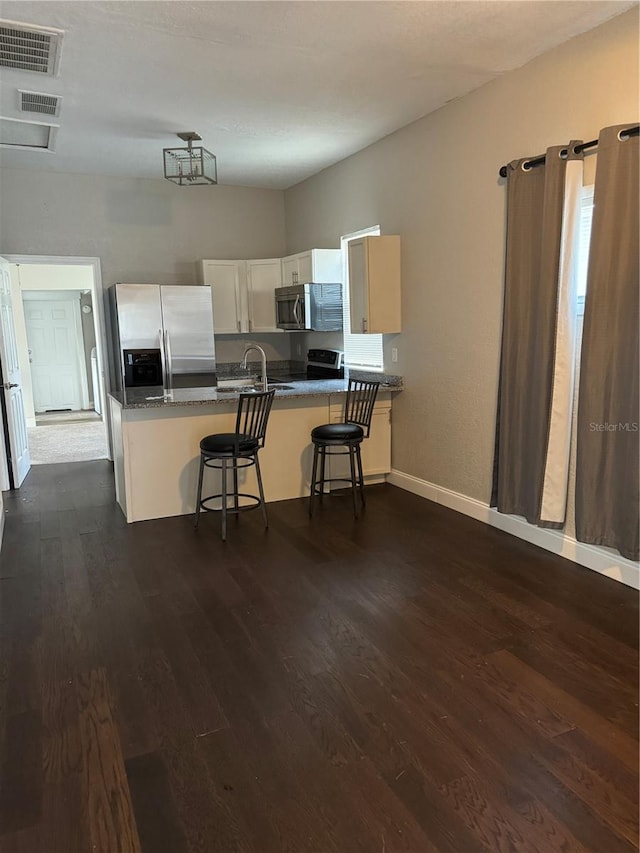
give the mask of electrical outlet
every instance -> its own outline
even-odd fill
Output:
[[[398,359],[398,350],[395,346],[391,350],[392,363],[397,363]]]

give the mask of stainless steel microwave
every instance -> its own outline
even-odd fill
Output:
[[[314,283],[275,288],[276,314],[276,327],[289,331],[302,331],[306,330],[323,331],[341,331],[343,327],[342,285],[338,283],[322,284]]]

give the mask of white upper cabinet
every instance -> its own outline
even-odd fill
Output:
[[[212,292],[214,329],[215,334],[230,334],[248,331],[248,323],[245,294],[246,288],[246,262],[234,260],[203,260],[201,264],[202,270],[202,282],[211,286]]]
[[[316,283],[341,283],[343,279],[343,270],[342,251],[338,249],[314,249],[282,258],[282,286],[288,286],[297,284]]]
[[[284,258],[245,260],[204,260],[200,262],[202,283],[211,286],[214,314],[214,330],[216,334],[231,334],[255,332],[282,332],[276,325],[275,300],[275,289],[281,286],[310,283],[334,283],[343,281],[343,258],[341,249],[314,249]]]
[[[397,333],[401,331],[401,292],[400,237],[396,235],[367,236],[349,241],[348,246],[350,305],[351,333]]]
[[[274,290],[280,285],[281,273],[281,259],[237,260],[205,260],[201,262],[203,283],[211,285],[214,314],[214,330],[216,334],[228,334],[254,332],[281,332],[276,326]]]
[[[280,286],[281,276],[281,259],[272,259],[250,260],[246,262],[246,273],[248,304],[248,332],[270,332],[279,331],[276,326],[275,300],[274,289]]]
[[[294,255],[281,259],[281,285],[284,286],[292,285],[298,283],[299,273],[299,255]]]

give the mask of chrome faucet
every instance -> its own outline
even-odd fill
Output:
[[[267,377],[266,354],[261,346],[254,344],[248,344],[245,349],[241,365],[242,369],[247,369],[247,361],[248,353],[253,350],[259,352],[261,359],[261,380],[263,391],[268,391],[268,386]]]

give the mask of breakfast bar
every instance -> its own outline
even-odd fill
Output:
[[[234,431],[239,388],[179,388],[165,394],[161,388],[131,388],[110,393],[109,404],[113,442],[117,500],[128,522],[194,513],[200,441],[207,434]],[[265,446],[259,454],[267,502],[308,496],[312,460],[311,431],[317,424],[341,421],[348,379],[330,379],[316,382],[275,383],[276,392],[269,422]],[[363,444],[362,455],[365,480],[370,483],[383,481],[391,466],[391,401],[393,393],[402,390],[401,378],[380,374],[381,384],[373,415],[371,435]],[[251,468],[243,475],[247,477],[245,492],[255,490],[255,470]],[[210,492],[219,491],[219,483],[209,481]],[[212,471],[206,475],[213,478],[220,475]],[[334,460],[334,465],[340,465],[344,460]],[[342,475],[334,468],[332,476]]]

